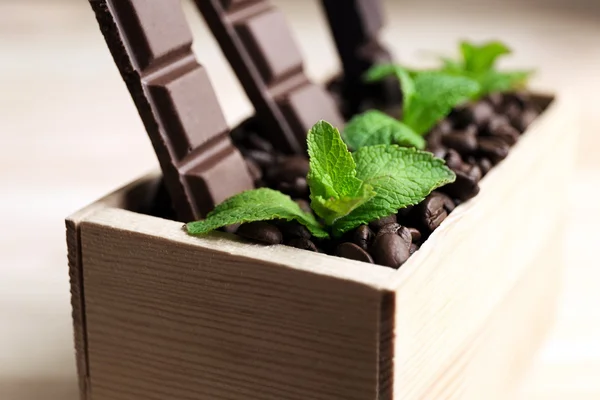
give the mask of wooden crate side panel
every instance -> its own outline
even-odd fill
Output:
[[[541,119],[530,136],[526,136],[505,162],[483,182],[481,192],[476,198],[457,209],[430,238],[408,263],[399,270],[397,276],[395,352],[395,399],[426,399],[428,392],[446,378],[453,382],[454,364],[460,360],[463,349],[470,348],[470,342],[489,322],[489,317],[511,294],[516,284],[522,280],[540,251],[550,239],[563,217],[565,202],[566,187],[570,166],[554,160],[565,160],[561,153],[570,151],[572,138],[564,132],[570,132],[571,114],[557,110],[547,118]],[[516,308],[514,318],[519,321],[529,310]],[[466,365],[461,379],[466,379]]]
[[[372,286],[232,254],[166,238],[168,234],[149,235],[140,232],[145,221],[172,228],[172,222],[136,215],[136,222],[125,223],[132,229],[121,229],[98,223],[103,214],[111,218],[128,214],[119,210],[104,210],[82,224],[81,238],[83,259],[91,394],[93,400],[116,399],[220,399],[353,400],[376,399],[380,384],[380,349],[390,348],[391,335],[382,341],[383,299],[391,300],[387,318],[393,313],[393,294]],[[258,251],[268,253],[268,247],[252,246]]]
[[[66,235],[68,254],[68,265],[71,294],[72,317],[73,323],[74,343],[76,355],[76,362],[80,395],[80,400],[88,400],[88,382],[89,374],[87,360],[87,341],[85,329],[85,314],[81,262],[78,220],[66,220]]]
[[[67,217],[65,221],[69,279],[70,283],[74,341],[78,379],[80,390],[80,400],[89,400],[89,373],[87,351],[87,341],[84,286],[83,281],[83,267],[81,255],[80,226],[81,222],[98,211],[110,207],[129,208],[138,209],[144,207],[156,189],[160,177],[159,173],[152,173],[120,188],[86,207]]]
[[[438,378],[422,397],[427,399],[500,400],[513,399],[519,384],[554,321],[562,274],[562,248],[555,244],[563,238],[558,228],[551,239],[540,251],[521,278],[489,317],[478,331],[467,340],[456,356],[438,376]]]

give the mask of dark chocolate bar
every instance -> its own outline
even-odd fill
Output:
[[[381,0],[321,0],[341,61],[343,70],[342,95],[349,109],[349,114],[353,114],[359,111],[362,102],[366,99],[373,100],[389,105],[400,101],[400,92],[397,80],[391,78],[375,84],[368,84],[363,81],[363,75],[372,66],[391,62],[392,58],[389,52],[379,41],[378,37],[384,23]]]
[[[330,94],[323,88],[311,82],[304,73],[303,60],[298,47],[293,38],[283,14],[266,0],[195,0],[197,5],[204,17],[255,108],[257,116],[267,131],[263,133],[281,151],[297,153],[305,153],[306,133],[317,120],[324,119],[336,126],[342,127],[343,119]]]
[[[217,204],[229,197],[253,186],[245,161],[230,140],[228,127],[206,71],[197,61],[191,49],[193,39],[179,0],[90,0],[103,34],[117,66],[126,83],[157,154],[173,204],[179,218],[185,222],[202,217]]]

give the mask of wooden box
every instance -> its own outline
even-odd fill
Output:
[[[128,399],[305,400],[512,399],[515,387],[551,324],[560,281],[563,214],[577,128],[569,100],[558,96],[515,146],[508,157],[483,179],[479,196],[457,208],[399,271],[282,246],[253,245],[226,233],[216,233],[202,238],[190,237],[181,229],[183,224],[135,212],[144,207],[158,174],[140,179],[66,219],[77,357],[82,400]]]

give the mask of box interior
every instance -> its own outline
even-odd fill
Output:
[[[171,205],[169,194],[161,176],[157,176],[149,180],[144,180],[143,183],[129,187],[126,191],[125,202],[122,206],[124,209],[138,213],[185,223],[190,221],[178,221],[176,214]],[[555,99],[553,95],[535,94],[531,96],[542,110],[542,112],[538,118],[542,117]],[[393,107],[387,107],[388,111],[401,106],[398,105]],[[486,180],[485,176],[482,181]]]

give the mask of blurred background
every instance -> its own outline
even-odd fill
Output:
[[[64,225],[64,217],[118,187],[157,167],[153,151],[133,104],[109,54],[87,1],[63,0],[0,0],[0,399],[77,399],[72,339]],[[569,221],[564,243],[566,268],[565,287],[556,326],[522,388],[522,399],[600,399],[600,307],[598,241],[600,182],[600,0],[425,0],[415,1],[386,0],[387,25],[382,37],[400,63],[427,65],[433,58],[425,50],[453,55],[459,38],[479,40],[500,38],[516,50],[504,66],[539,68],[531,86],[542,91],[566,90],[576,94],[582,129],[576,172],[571,185]],[[273,0],[286,14],[304,54],[309,75],[322,82],[340,68],[317,0]],[[231,125],[253,112],[231,70],[195,9],[185,4],[196,37],[195,52],[208,70]]]

